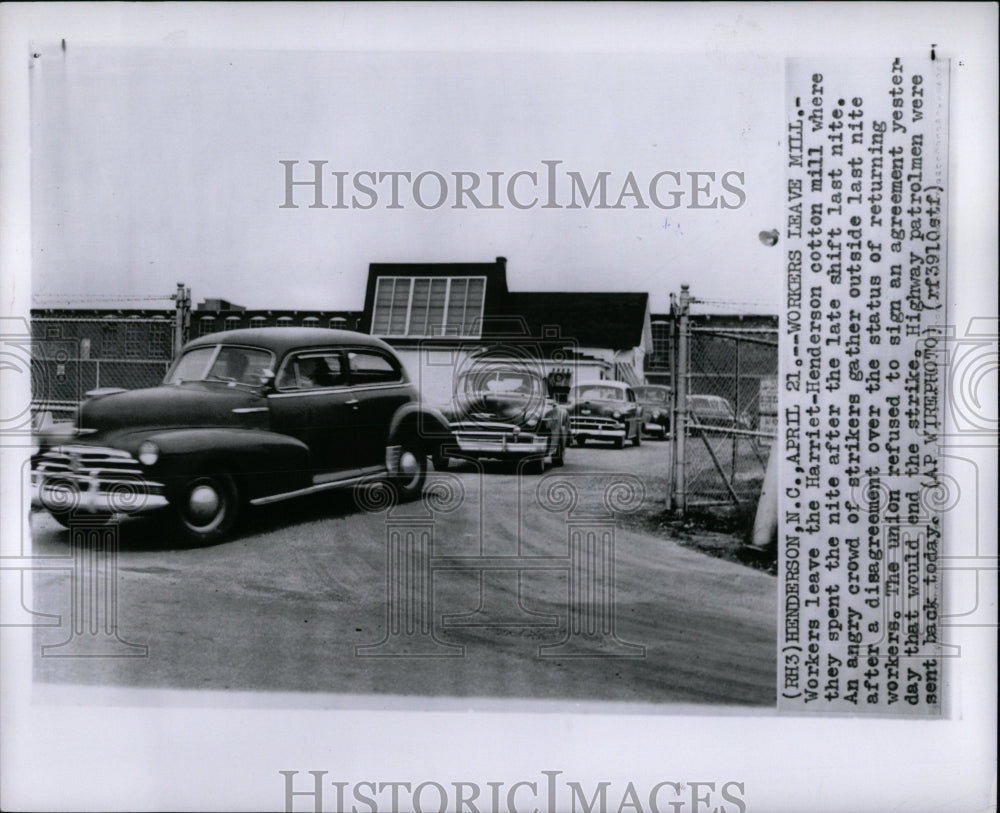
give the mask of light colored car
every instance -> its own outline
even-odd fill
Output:
[[[705,427],[714,428],[744,429],[748,428],[742,419],[738,419],[731,403],[727,399],[717,395],[697,394],[687,395],[688,421],[690,429],[696,429]]]

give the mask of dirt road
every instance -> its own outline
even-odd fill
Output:
[[[385,509],[378,496],[346,493],[252,510],[241,533],[230,541],[200,550],[178,547],[156,517],[125,521],[118,528],[117,578],[105,584],[95,574],[108,572],[106,560],[73,545],[68,532],[41,513],[32,516],[34,551],[67,568],[36,573],[32,610],[60,616],[60,625],[36,630],[35,676],[39,681],[191,689],[319,692],[332,694],[769,705],[775,700],[775,577],[621,526],[615,519],[658,495],[642,494],[645,484],[665,466],[666,444],[648,443],[637,449],[572,448],[564,468],[521,477],[512,467],[460,465],[430,478],[428,501]],[[53,657],[90,650],[104,657]],[[117,616],[117,637],[101,632]]]

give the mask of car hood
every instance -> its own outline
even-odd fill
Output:
[[[259,394],[242,389],[202,383],[187,383],[180,385],[167,385],[100,396],[84,402],[80,410],[79,426],[84,430],[96,430],[101,433],[125,429],[131,430],[181,427],[234,426],[233,409],[266,406],[266,400]]]
[[[450,421],[493,421],[516,422],[524,419],[527,415],[537,413],[544,408],[545,400],[537,395],[482,393],[461,393],[455,397],[450,405],[444,410]]]

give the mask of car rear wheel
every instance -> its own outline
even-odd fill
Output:
[[[189,479],[183,486],[174,502],[174,506],[179,529],[185,539],[193,544],[208,544],[224,538],[234,527],[240,512],[239,495],[236,483],[229,474],[202,474]]]
[[[409,439],[402,442],[395,470],[392,474],[391,483],[401,501],[413,501],[421,496],[427,472],[427,452],[413,439]]]

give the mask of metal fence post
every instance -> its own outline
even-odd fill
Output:
[[[191,301],[189,288],[185,287],[184,283],[177,283],[177,290],[172,297],[175,301],[176,305],[173,344],[173,355],[176,357],[186,342],[189,322]]]
[[[740,338],[736,335],[735,342],[735,382],[734,405],[734,429],[742,428],[740,418],[742,405],[740,389],[741,385],[740,376],[740,368],[741,364],[740,351]],[[736,478],[738,450],[740,440],[740,436],[734,433],[731,443],[731,474],[734,482]]]
[[[679,332],[674,363],[676,385],[674,390],[673,443],[673,464],[671,508],[682,516],[686,510],[686,466],[685,459],[687,416],[688,362],[689,324],[689,286],[682,283],[678,307]]]

